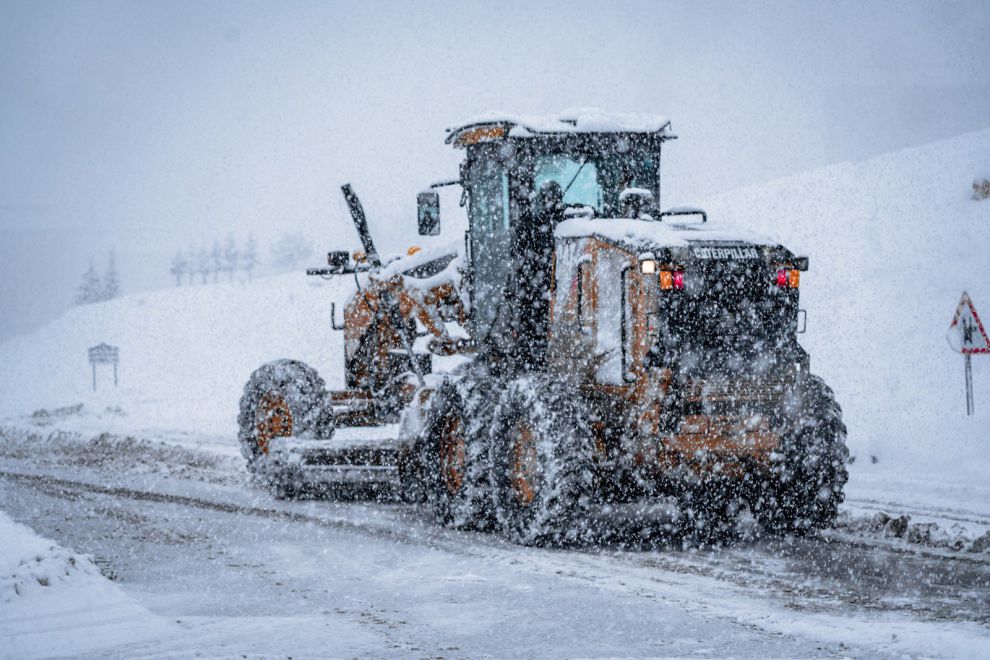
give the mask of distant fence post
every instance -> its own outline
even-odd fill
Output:
[[[114,381],[115,388],[118,383],[117,367],[119,359],[119,348],[103,343],[88,349],[89,361],[92,368],[92,375],[93,389],[95,392],[97,388],[96,371],[96,365],[99,363],[108,363],[113,365]]]

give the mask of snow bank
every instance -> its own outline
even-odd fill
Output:
[[[967,500],[990,514],[990,356],[973,357],[976,416],[965,417],[963,358],[948,348],[945,335],[963,290],[968,291],[979,311],[990,320],[990,206],[973,200],[968,184],[973,172],[990,167],[990,129],[955,138],[878,157],[861,163],[845,163],[718,196],[702,204],[713,218],[730,220],[753,230],[772,234],[793,249],[810,257],[811,270],[802,277],[802,306],[808,310],[808,331],[800,340],[812,355],[811,367],[835,388],[849,429],[849,448],[856,458],[847,492],[854,498],[911,500],[954,507]]]
[[[22,658],[84,653],[148,638],[168,630],[168,624],[139,605],[103,576],[88,556],[75,553],[37,535],[29,528],[15,522],[0,510],[0,614],[0,657]]]
[[[64,583],[70,583],[81,577],[99,575],[99,571],[86,556],[78,556],[36,535],[28,528],[14,522],[0,511],[0,535],[4,540],[4,547],[0,557],[0,602],[8,604],[20,596],[27,597],[48,587],[57,587]]]

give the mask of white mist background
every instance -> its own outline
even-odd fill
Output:
[[[313,240],[316,252],[358,245],[339,193],[340,183],[352,182],[364,201],[375,236],[387,251],[415,242],[414,194],[434,180],[455,176],[459,155],[442,143],[445,128],[488,109],[540,113],[582,105],[668,114],[680,139],[665,151],[664,204],[684,203],[833,162],[853,160],[990,126],[990,14],[986,2],[682,3],[646,2],[572,2],[492,3],[5,2],[0,5],[0,340],[32,330],[69,309],[80,276],[92,258],[100,269],[114,248],[126,293],[172,285],[168,262],[177,249],[207,247],[233,233],[240,243],[253,233],[267,259],[267,245],[285,232],[300,231]]]

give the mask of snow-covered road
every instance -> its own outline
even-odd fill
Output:
[[[510,545],[493,536],[436,528],[425,511],[406,505],[356,501],[276,502],[244,481],[235,459],[225,461],[184,448],[169,474],[85,459],[85,450],[71,458],[0,452],[0,503],[12,518],[67,547],[94,555],[98,565],[166,627],[145,639],[102,649],[96,655],[282,655],[479,657],[668,656],[834,656],[920,655],[985,657],[990,651],[990,555],[952,552],[882,543],[841,530],[822,538],[763,543],[741,540],[735,547],[703,551],[653,545],[631,548],[629,544],[563,549],[533,549]]]

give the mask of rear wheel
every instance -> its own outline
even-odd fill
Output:
[[[428,499],[439,523],[456,527],[486,527],[490,519],[488,434],[494,407],[491,384],[486,375],[468,374],[459,380],[445,382],[435,396],[430,408],[424,460]]]
[[[264,365],[253,372],[246,385],[241,399],[238,420],[241,451],[247,462],[248,469],[279,497],[291,497],[302,488],[300,470],[285,450],[283,438],[301,437],[327,439],[332,436],[334,428],[333,417],[324,383],[315,370],[301,362],[292,360],[278,360]]]
[[[831,389],[818,376],[809,376],[802,382],[800,401],[794,406],[796,415],[792,413],[790,430],[783,435],[779,461],[775,464],[767,488],[757,496],[751,507],[764,529],[772,533],[802,533],[831,526],[838,514],[838,507],[844,499],[843,488],[848,478],[846,465],[849,453],[846,444],[846,427],[841,418],[841,409]]]
[[[686,489],[679,498],[679,521],[678,529],[685,543],[706,546],[715,546],[731,541],[735,534],[739,507],[738,489],[731,483],[718,479],[709,479]]]
[[[513,541],[525,544],[553,543],[577,540],[591,493],[594,450],[593,437],[581,396],[574,388],[542,376],[526,376],[510,382],[501,397],[492,431],[491,471],[492,491],[498,525],[502,532]]]

